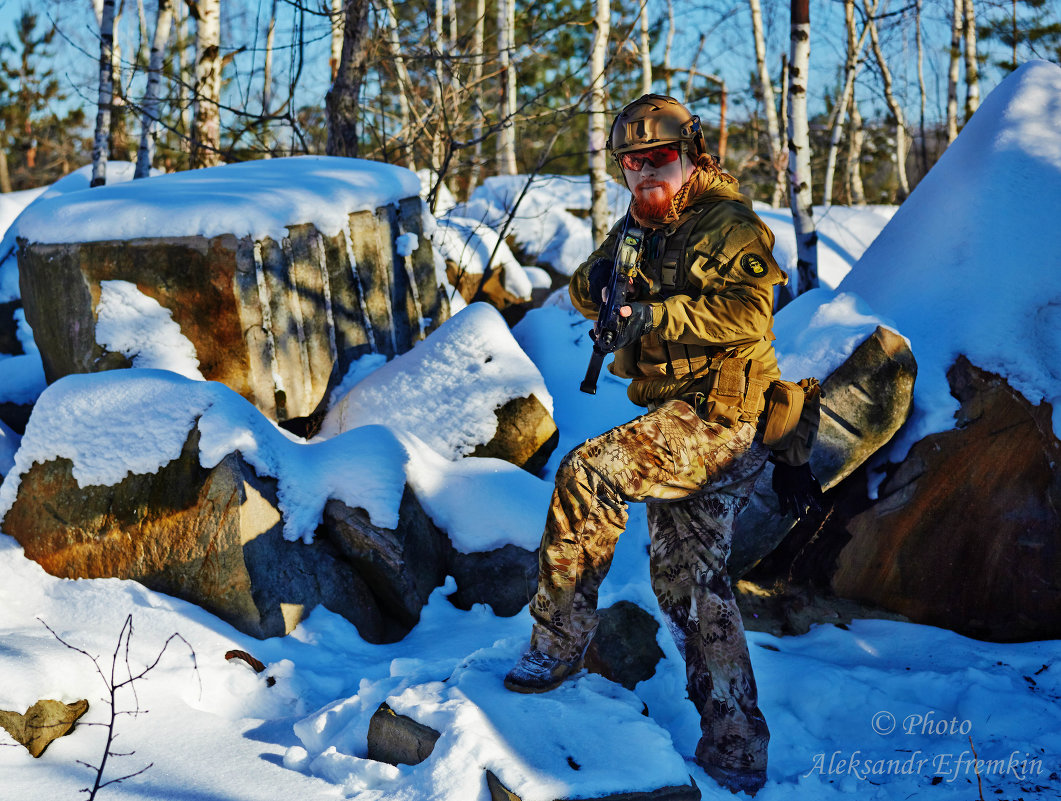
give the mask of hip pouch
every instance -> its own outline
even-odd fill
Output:
[[[723,357],[713,361],[706,381],[695,397],[694,407],[701,418],[708,422],[717,422],[733,428],[743,422],[756,422],[763,409],[765,385],[762,363],[756,359],[739,357]]]
[[[771,449],[779,460],[794,466],[805,464],[809,460],[820,423],[820,386],[816,378],[807,378],[797,383],[780,380],[772,381],[767,392],[763,426],[763,443]]]

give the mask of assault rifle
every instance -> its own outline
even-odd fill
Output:
[[[607,288],[607,300],[601,305],[597,323],[592,334],[594,342],[591,358],[585,377],[580,386],[581,392],[594,395],[605,355],[613,352],[621,327],[626,323],[618,311],[628,303],[627,298],[634,277],[637,273],[645,234],[636,224],[631,225],[631,216],[628,211],[616,251],[613,268]]]

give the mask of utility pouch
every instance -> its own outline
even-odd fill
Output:
[[[763,364],[755,359],[739,357],[729,357],[717,360],[711,365],[708,382],[703,391],[697,393],[695,407],[701,418],[708,422],[718,422],[733,428],[743,422],[755,422],[763,409],[765,383],[763,377]]]
[[[772,382],[767,394],[763,428],[763,443],[773,451],[776,458],[792,466],[800,466],[808,461],[816,438],[820,422],[820,386],[816,378],[808,378],[796,383],[778,380]]]

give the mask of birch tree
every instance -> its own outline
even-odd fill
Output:
[[[165,50],[168,42],[172,25],[172,0],[159,0],[156,27],[151,49],[145,97],[143,103],[141,136],[134,179],[148,177],[154,160],[155,142],[155,129],[159,116],[159,104],[158,93]]]
[[[899,200],[905,199],[909,195],[910,189],[906,172],[906,157],[908,149],[905,115],[894,93],[892,77],[880,44],[878,31],[869,0],[862,0],[866,13],[872,49],[881,75],[886,102],[895,122],[895,161],[899,186]]]
[[[514,38],[514,0],[498,0],[497,7],[499,74],[499,118],[500,126],[497,145],[497,172],[502,175],[515,175],[517,171],[515,145],[515,132],[514,127],[516,78],[512,58],[512,50]]]
[[[818,287],[817,237],[812,208],[811,159],[809,128],[807,112],[807,83],[809,76],[810,30],[809,0],[791,0],[791,40],[789,74],[789,115],[788,119],[790,200],[797,247],[798,294]]]
[[[113,97],[113,67],[112,63],[114,30],[115,0],[104,0],[101,10],[100,21],[99,96],[93,151],[93,166],[90,186],[95,187],[106,184],[106,169],[109,152],[108,143]]]
[[[469,173],[467,192],[469,198],[473,193],[480,179],[482,159],[482,141],[484,118],[483,109],[479,99],[483,77],[484,60],[486,0],[476,0],[476,18],[473,31],[472,52],[472,68],[470,82],[472,89],[473,119],[472,136],[474,146],[471,167]]]
[[[847,53],[844,72],[844,83],[839,97],[834,106],[834,114],[831,126],[830,144],[827,154],[823,192],[823,205],[831,205],[836,162],[843,130],[845,115],[851,102],[861,54],[868,30],[868,25],[864,26],[861,35],[856,38],[854,0],[844,0],[845,24],[847,34]],[[879,0],[874,0],[871,13],[875,13]]]
[[[969,120],[978,107],[980,102],[977,56],[977,39],[975,15],[973,0],[963,0],[964,32],[966,79],[965,122]]]
[[[222,162],[220,150],[220,99],[221,77],[220,36],[220,0],[200,0],[196,5],[196,61],[192,127],[191,168],[214,166]]]
[[[962,32],[964,23],[963,8],[963,0],[953,0],[952,7],[951,30],[951,42],[949,54],[947,107],[947,138],[948,144],[956,138],[958,133],[957,115],[958,101],[958,87],[962,39]]]
[[[848,139],[845,162],[845,183],[848,195],[849,203],[853,205],[865,205],[866,201],[864,188],[861,176],[861,157],[865,134],[863,128],[863,122],[859,110],[857,98],[853,93],[851,98],[850,115],[851,124]]]
[[[356,157],[359,149],[358,134],[358,116],[360,91],[367,69],[369,0],[345,0],[343,9],[344,21],[343,41],[339,67],[334,82],[325,97],[327,132],[326,155]]]
[[[331,80],[335,80],[341,59],[344,34],[343,7],[343,0],[331,0],[330,22],[331,26],[330,45],[330,56],[329,61]]]
[[[590,63],[591,77],[589,104],[589,162],[591,193],[591,220],[593,241],[598,244],[604,240],[611,225],[609,206],[607,199],[607,157],[605,149],[608,124],[606,115],[605,72],[608,39],[610,35],[610,0],[595,0],[594,32]]]
[[[649,34],[649,22],[647,6],[647,0],[642,0],[639,13],[640,35],[639,53],[641,62],[641,95],[650,94],[653,82],[651,56],[651,50]]]
[[[272,111],[272,102],[273,80],[272,70],[278,0],[272,0],[270,15],[267,27],[263,71],[262,115],[268,117]]]
[[[784,151],[776,108],[773,87],[766,61],[766,51],[760,0],[748,0],[751,13],[759,91],[764,109],[769,145],[769,157],[775,173],[775,179],[771,204],[775,208],[779,206],[786,187],[784,156]]]

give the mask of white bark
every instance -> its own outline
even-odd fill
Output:
[[[846,183],[850,205],[866,205],[866,200],[861,175],[861,156],[865,136],[858,106],[857,98],[853,95],[851,99],[850,115],[851,123],[851,132],[848,138],[848,145],[846,155]]]
[[[514,11],[510,12],[516,0],[498,0],[497,13],[500,94],[499,115],[500,130],[498,134],[497,155],[497,172],[502,175],[515,175],[517,171],[515,147],[514,115],[515,101],[514,95],[515,85],[514,66],[512,62],[513,28],[509,20],[514,18]]]
[[[330,56],[329,61],[331,78],[334,83],[341,59],[344,25],[343,0],[331,0],[331,9],[330,20],[331,24],[330,47]]]
[[[185,2],[177,2],[175,6],[176,26],[176,49],[178,97],[179,114],[180,122],[179,129],[182,136],[181,147],[184,152],[190,152],[191,110],[191,104],[189,100],[189,88],[192,84],[192,80],[188,73],[185,55],[185,49],[187,40],[186,29]]]
[[[789,76],[789,173],[790,199],[797,246],[798,295],[818,286],[817,253],[817,237],[812,208],[811,158],[807,101],[807,84],[809,76],[810,30],[808,0],[792,0],[791,49]]]
[[[927,136],[925,124],[925,120],[927,101],[927,93],[923,61],[924,52],[922,30],[922,0],[916,0],[916,34],[917,68],[919,91],[919,109],[920,151],[921,171],[922,175],[928,171],[927,142]]]
[[[467,193],[470,198],[480,180],[482,156],[483,110],[480,101],[484,61],[486,0],[477,0],[476,9],[476,20],[473,32],[472,53],[472,69],[470,83],[472,90],[474,121],[472,131],[472,137],[475,142],[473,152],[471,168],[469,174]]]
[[[973,0],[963,0],[965,52],[966,82],[965,121],[968,121],[980,104],[980,96],[977,57],[977,40],[975,16],[975,12]]]
[[[956,138],[958,133],[957,115],[958,99],[958,82],[959,78],[962,36],[962,29],[964,24],[963,13],[963,0],[953,0],[952,14],[951,42],[948,75],[947,128],[948,144]]]
[[[594,33],[590,60],[591,78],[589,105],[589,139],[588,143],[591,192],[591,219],[593,242],[599,244],[604,240],[611,223],[607,195],[607,156],[605,148],[608,128],[608,122],[606,114],[605,71],[608,38],[610,34],[610,0],[596,0],[594,23]]]
[[[434,114],[434,125],[432,133],[432,159],[431,168],[437,177],[441,169],[443,157],[442,149],[443,131],[445,120],[444,100],[442,90],[444,66],[441,55],[444,48],[443,39],[443,27],[444,9],[443,0],[434,0],[432,22],[432,50],[435,54],[434,65],[435,74],[431,76],[432,92],[432,106]]]
[[[273,0],[267,29],[263,73],[262,114],[269,117],[272,109],[272,101],[273,83],[272,68],[274,48],[277,10],[279,0]]]
[[[868,25],[864,27],[862,33],[856,39],[855,30],[854,0],[845,0],[845,21],[847,33],[847,55],[845,63],[845,80],[840,96],[835,103],[830,140],[830,144],[827,156],[823,192],[823,205],[831,206],[836,162],[844,126],[845,115],[854,92],[854,86],[861,54],[868,31]],[[874,0],[871,13],[875,13],[878,6],[878,0]]]
[[[220,147],[220,97],[221,75],[220,38],[220,0],[198,0],[199,15],[196,27],[196,67],[195,94],[193,106],[193,120],[191,166],[195,168],[221,164]]]
[[[673,0],[667,0],[668,18],[668,29],[663,56],[661,64],[664,73],[666,85],[666,93],[668,96],[672,95],[672,72],[670,64],[670,58],[675,31],[675,17],[673,4]]]
[[[113,48],[115,0],[104,0],[101,12],[99,73],[99,99],[93,149],[93,168],[90,186],[94,187],[106,184],[106,169],[109,152],[108,144],[113,96]]]
[[[155,32],[152,44],[148,72],[148,78],[143,107],[141,136],[134,179],[148,177],[154,160],[155,142],[155,128],[159,114],[158,88],[160,83],[163,60],[172,25],[172,0],[158,0],[158,12]]]
[[[867,16],[867,25],[869,29],[872,49],[880,71],[887,105],[893,116],[896,126],[896,135],[895,158],[899,188],[900,200],[905,199],[910,192],[906,171],[906,157],[908,150],[905,115],[894,93],[891,74],[880,46],[878,32],[868,0],[862,0]]]
[[[775,207],[779,206],[785,189],[784,153],[771,78],[767,66],[765,41],[760,0],[749,0],[754,41],[758,82],[763,105],[770,151],[769,156],[775,171],[775,182],[771,205]]]
[[[647,5],[647,0],[642,0],[639,13],[640,29],[640,43],[641,75],[642,79],[641,90],[642,95],[651,93],[653,78],[652,74],[651,49],[649,34],[649,21]]]

